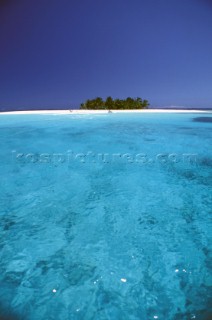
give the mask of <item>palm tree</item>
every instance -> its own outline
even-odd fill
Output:
[[[108,96],[105,102],[105,105],[106,109],[113,109],[114,107],[114,102],[112,98],[112,97],[109,96],[109,98]]]
[[[148,100],[143,100],[143,101],[142,105],[144,109],[147,109],[150,104],[149,104]]]

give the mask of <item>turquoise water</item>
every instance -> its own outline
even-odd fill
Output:
[[[168,114],[157,114],[56,115],[0,115],[0,144],[1,148],[0,169],[0,316],[11,313],[22,320],[71,319],[101,320],[105,319],[124,320],[140,320],[160,319],[167,320],[210,319],[211,287],[210,260],[211,226],[210,218],[212,199],[211,187],[212,183],[211,166],[212,114]]]

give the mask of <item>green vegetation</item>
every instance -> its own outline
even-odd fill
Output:
[[[112,97],[108,97],[105,101],[102,98],[98,97],[96,99],[88,100],[84,103],[81,104],[80,109],[89,110],[118,110],[137,109],[147,109],[149,105],[149,103],[147,100],[143,100],[139,98],[134,99],[129,97],[128,98],[124,100],[118,99],[113,99]]]

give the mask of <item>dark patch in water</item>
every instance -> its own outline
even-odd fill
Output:
[[[186,169],[178,170],[179,169],[175,168],[175,174],[184,179],[185,181],[202,185],[206,186],[210,186],[212,182],[212,177],[210,173],[204,171],[196,170],[199,168],[197,167],[194,168],[189,170],[190,169]],[[171,173],[172,174],[174,174],[172,168]]]
[[[180,127],[180,129],[185,130],[193,130],[193,128],[187,127]]]
[[[94,276],[96,267],[94,266],[84,264],[76,263],[77,264],[72,264],[68,267],[67,274],[67,280],[68,280],[70,285],[72,286],[81,285],[85,283],[87,281]]]
[[[143,140],[150,142],[156,141],[154,140],[156,139],[147,138],[146,138]]]
[[[149,217],[151,216],[147,217],[142,217],[138,218],[138,222],[141,226],[142,224],[145,230],[146,229],[150,228],[154,225],[157,224],[157,220],[153,217]]]
[[[199,310],[192,312],[195,314],[195,318],[201,320],[211,320],[212,318],[212,313],[209,312],[211,311],[205,310]],[[178,313],[176,314],[174,319],[177,320],[188,319],[194,319],[194,317],[192,318],[192,314],[190,313]]]
[[[210,167],[212,166],[212,158],[204,157],[206,158],[203,158],[198,161],[199,165]]]
[[[6,314],[1,315],[0,313],[0,320],[22,320],[20,318],[13,314],[10,314],[6,313],[8,314]]]
[[[9,230],[14,224],[15,226],[15,222],[11,221],[7,223],[6,223],[4,227],[4,231]]]
[[[196,174],[194,172],[190,171],[185,171],[184,173],[183,171],[183,176],[189,180],[192,180],[196,179]]]
[[[6,302],[0,301],[0,320],[26,320],[26,316],[22,315],[21,316],[21,317],[12,310],[9,304],[9,301],[5,303]],[[1,288],[3,284],[3,288],[5,284],[1,283],[0,282]]]
[[[196,122],[211,123],[212,123],[212,117],[196,117],[192,119],[194,120],[192,121]]]

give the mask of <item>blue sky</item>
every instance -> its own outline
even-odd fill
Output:
[[[0,0],[0,108],[9,109],[26,108],[65,108],[75,107],[88,98],[99,96],[104,98],[109,95],[115,98],[135,97],[139,96],[150,101],[152,107],[169,106],[202,107],[207,108],[212,106],[212,1],[208,0],[78,0],[30,0]]]

